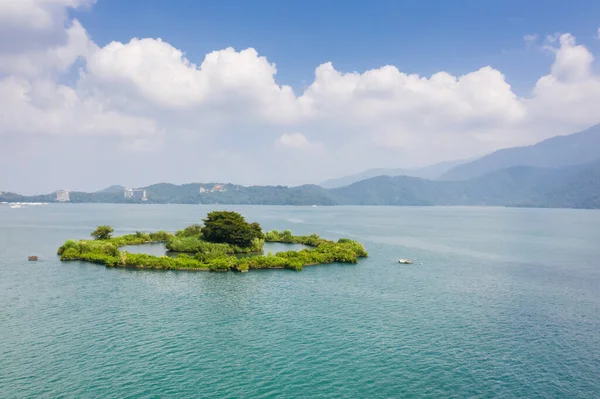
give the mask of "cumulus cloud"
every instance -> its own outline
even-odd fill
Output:
[[[9,74],[22,75],[33,77],[66,72],[73,64],[76,60],[89,54],[95,46],[89,39],[85,30],[78,21],[74,20],[70,26],[64,30],[65,36],[65,41],[46,48],[38,49],[31,49],[26,52],[0,52],[0,74]]]
[[[45,79],[41,80],[29,81],[20,77],[10,76],[0,81],[0,134],[35,134],[42,133],[56,135],[66,134],[136,136],[143,135],[154,135],[158,133],[156,124],[151,118],[143,118],[120,114],[114,110],[107,109],[92,98],[81,98],[76,91],[71,88]]]
[[[209,109],[213,114],[214,109],[230,109],[237,106],[236,114],[242,112],[246,118],[258,117],[270,122],[290,121],[297,116],[297,103],[295,94],[290,86],[280,86],[275,82],[276,66],[260,55],[252,47],[241,51],[230,48],[209,53],[200,66],[191,63],[184,55],[182,51],[159,39],[133,39],[127,43],[113,42],[94,52],[88,57],[85,80],[86,84],[101,90],[103,95],[110,98],[121,97],[132,97],[141,102],[148,102],[156,106],[165,108],[175,112],[192,109]]]
[[[551,49],[555,55],[555,60],[551,68],[551,72],[538,80],[533,91],[533,97],[525,101],[529,111],[529,124],[540,129],[544,127],[554,132],[557,126],[564,129],[577,129],[592,125],[600,122],[600,75],[594,71],[594,56],[585,46],[577,44],[575,38],[569,34],[563,34],[558,39],[559,45]]]
[[[69,20],[67,14],[67,8],[82,8],[91,6],[95,1],[91,0],[6,0],[0,2],[0,53],[2,57],[0,64],[3,68],[0,72],[11,72],[19,71],[29,73],[58,65],[63,67],[71,62],[78,52],[82,52],[87,43],[87,37],[84,30],[76,20]],[[36,61],[44,63],[38,66],[25,60],[26,55],[36,55]],[[45,62],[50,61],[50,66]]]
[[[406,73],[391,65],[360,72],[341,71],[328,61],[315,68],[314,79],[301,94],[276,81],[277,66],[254,49],[227,48],[207,53],[199,66],[191,62],[183,51],[158,38],[133,38],[125,43],[115,41],[100,48],[91,40],[83,25],[68,16],[67,9],[92,7],[94,0],[11,0],[0,2],[0,80],[0,140],[11,145],[33,137],[52,137],[58,142],[94,143],[95,148],[111,148],[124,163],[133,162],[126,154],[155,151],[172,165],[152,171],[166,180],[232,179],[225,168],[206,168],[226,158],[237,165],[253,165],[238,170],[238,183],[298,183],[379,166],[411,167],[439,161],[473,156],[504,147],[531,143],[559,133],[568,133],[600,121],[600,81],[592,52],[568,33],[545,38],[545,46],[555,57],[547,75],[540,77],[529,96],[517,97],[503,73],[489,65],[457,76],[443,71],[427,76]],[[538,35],[525,35],[525,43],[537,43]],[[77,79],[74,84],[63,84],[65,73]],[[285,173],[277,166],[293,162]],[[5,158],[11,157],[9,150],[0,150]],[[305,161],[310,155],[310,167]]]
[[[442,129],[462,130],[468,126],[505,125],[517,122],[523,118],[526,111],[500,72],[490,67],[484,67],[477,71],[458,77],[443,72],[437,73],[429,78],[401,73],[394,65],[367,71],[362,74],[356,73],[343,73],[336,70],[330,62],[316,68],[315,80],[299,100],[305,104],[309,104],[314,118],[344,120],[364,126],[373,126],[373,122],[382,121],[398,123],[411,128],[419,128],[428,131]],[[377,126],[389,126],[389,123],[378,122]]]

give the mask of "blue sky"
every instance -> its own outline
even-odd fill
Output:
[[[572,133],[600,123],[600,1],[575,1],[319,1],[63,0],[0,0],[0,191],[47,192],[57,189],[92,190],[115,184],[136,187],[162,182],[218,182],[295,185],[313,183],[374,168],[414,168],[445,161],[477,157],[502,148],[532,144],[555,135]]]
[[[368,1],[316,0],[290,1],[265,0],[255,1],[233,0],[209,1],[179,0],[99,0],[91,12],[79,10],[76,14],[98,45],[115,40],[125,42],[134,37],[159,37],[186,52],[186,56],[193,62],[200,63],[206,53],[231,46],[237,49],[253,47],[278,66],[277,80],[301,90],[312,81],[315,66],[331,60],[337,69],[348,72],[366,70],[390,64],[405,72],[429,75],[442,70],[458,75],[489,65],[501,70],[518,94],[527,94],[539,76],[548,71],[551,55],[539,49],[526,46],[523,40],[524,35],[537,34],[540,38],[560,32],[570,32],[582,43],[597,49],[600,44],[594,37],[600,21],[600,1],[594,1],[464,1],[410,1],[390,0]]]

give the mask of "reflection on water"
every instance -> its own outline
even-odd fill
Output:
[[[272,243],[267,242],[264,245],[263,251],[246,254],[239,254],[235,256],[239,258],[246,257],[250,257],[260,255],[265,255],[269,253],[273,253],[274,254],[279,252],[294,251],[299,251],[310,247],[300,244]]]
[[[141,254],[145,254],[157,256],[162,256],[167,255],[166,243],[147,243],[149,244],[133,245],[129,245],[121,247],[119,251],[126,251],[132,253]]]
[[[121,247],[120,250],[138,254],[145,254],[157,256],[172,256],[176,255],[167,251],[165,243],[147,243],[149,244],[133,245],[129,245]],[[269,243],[265,243],[263,251],[249,254],[241,254],[236,256],[240,257],[244,257],[268,254],[269,252],[273,253],[289,251],[299,251],[308,247],[301,244],[270,243]]]

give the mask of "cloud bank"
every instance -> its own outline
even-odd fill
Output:
[[[67,10],[93,7],[93,0],[31,0],[0,3],[0,159],[2,190],[47,191],[60,187],[90,189],[114,183],[139,185],[162,181],[228,181],[245,184],[296,184],[319,181],[365,168],[386,166],[411,167],[445,160],[466,158],[504,147],[532,143],[557,134],[575,131],[600,122],[600,79],[592,52],[569,34],[558,35],[545,46],[555,57],[546,76],[541,76],[527,97],[516,96],[503,73],[489,65],[457,77],[442,71],[429,76],[404,73],[392,64],[361,72],[341,72],[330,62],[316,66],[312,83],[301,94],[276,80],[277,65],[251,48],[239,50],[228,48],[207,53],[199,66],[187,60],[184,51],[158,38],[133,38],[125,43],[113,42],[101,47],[94,43],[78,20],[69,18]],[[538,36],[526,35],[525,41],[533,46]]]

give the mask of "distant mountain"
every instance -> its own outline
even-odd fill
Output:
[[[524,166],[517,166],[493,172],[481,177],[464,181],[433,181],[404,176],[391,177],[382,176],[358,182],[346,187],[329,190],[339,204],[374,205],[471,205],[560,207],[564,206],[589,208],[600,207],[595,201],[600,195],[600,166],[580,165],[561,169]],[[573,199],[567,200],[562,197],[572,192]]]
[[[498,170],[520,165],[550,168],[555,168],[590,163],[600,159],[600,125],[596,125],[584,131],[569,135],[553,137],[531,146],[502,149],[471,162],[456,166],[449,170],[439,178],[443,180],[466,180]]]
[[[277,186],[244,186],[229,184],[218,184],[214,183],[206,184],[195,183],[180,185],[176,185],[165,183],[161,183],[146,187],[148,202],[165,203],[244,204],[287,205],[334,205],[335,201],[327,190],[315,185],[305,185],[297,187]]]
[[[467,205],[540,207],[600,208],[600,161],[591,164],[569,166],[561,168],[543,168],[531,166],[515,166],[491,172],[485,175],[467,180],[452,181],[446,180],[431,180],[406,176],[380,176],[360,181],[344,187],[327,189],[314,185],[306,185],[297,187],[275,186],[252,186],[248,187],[230,184],[194,183],[179,185],[160,183],[145,187],[148,200],[143,202],[141,198],[125,198],[121,192],[100,192],[94,193],[70,192],[70,203],[147,203],[291,205]],[[0,202],[55,202],[55,193],[45,195],[25,196],[13,193],[0,193]]]
[[[425,179],[436,179],[455,166],[468,162],[467,160],[456,160],[438,163],[420,168],[413,169],[391,168],[380,168],[372,169],[356,174],[327,180],[319,184],[322,188],[336,188],[346,186],[362,180],[368,179],[379,176],[404,176],[417,177]]]
[[[111,185],[111,186],[106,188],[102,190],[96,191],[99,193],[119,193],[123,194],[124,190],[127,189],[123,186],[119,185]]]
[[[203,183],[194,183],[179,185],[163,183],[142,187],[146,190],[147,202],[138,197],[130,198],[124,198],[123,191],[86,193],[82,192],[70,192],[70,203],[168,203],[191,204],[243,204],[286,205],[334,205],[336,202],[328,191],[316,185],[306,185],[297,187],[275,186],[253,186],[247,187],[229,184]],[[0,193],[0,202],[56,202],[56,193],[32,196],[24,196],[13,193]]]
[[[526,206],[566,208],[583,208],[596,209],[600,208],[600,162],[595,163],[582,168],[576,173],[565,179],[561,179],[549,189],[542,193],[533,197],[528,201],[523,202],[519,205]]]

